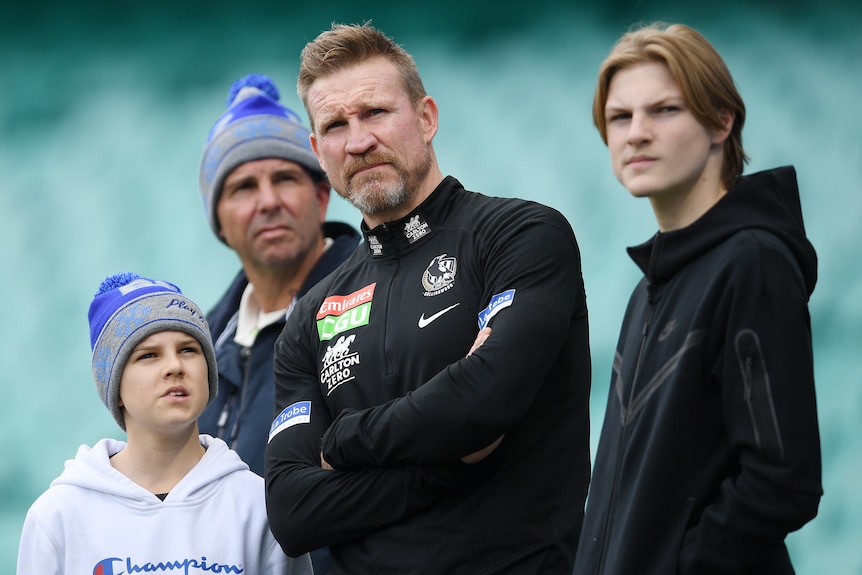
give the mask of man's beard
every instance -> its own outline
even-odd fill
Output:
[[[345,174],[353,174],[364,166],[384,162],[394,169],[396,173],[396,180],[388,183],[384,181],[385,175],[376,173],[360,176],[362,182],[358,185],[354,185],[351,177],[346,178],[346,190],[340,194],[359,210],[363,215],[374,215],[398,208],[408,202],[419,191],[419,187],[428,175],[431,167],[431,154],[427,152],[421,164],[412,170],[406,170],[393,158],[373,154],[367,157],[360,158],[350,164],[345,170]]]

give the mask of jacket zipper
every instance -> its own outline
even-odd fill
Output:
[[[622,431],[618,440],[616,458],[613,481],[611,489],[611,496],[602,537],[599,565],[597,573],[601,575],[605,566],[608,550],[608,539],[612,530],[613,517],[616,502],[617,488],[624,447],[626,445],[629,432],[630,414],[628,410],[632,405],[636,387],[639,377],[641,362],[655,306],[651,289],[653,284],[651,280],[655,254],[659,237],[657,232],[650,255],[647,272],[647,315],[643,327],[627,405],[621,405],[621,423]],[[620,366],[620,378],[622,378],[622,360]]]
[[[383,337],[383,356],[384,374],[388,376],[392,374],[391,365],[388,359],[390,348],[390,341],[389,334],[393,333],[391,322],[393,321],[390,311],[393,307],[391,303],[393,296],[397,294],[395,287],[400,281],[400,275],[402,260],[402,255],[399,250],[393,232],[387,223],[383,223],[383,227],[387,233],[389,243],[395,256],[396,271],[392,275],[387,288],[386,303],[387,307],[386,311],[385,330]]]
[[[245,401],[247,388],[250,377],[250,364],[249,360],[252,353],[252,348],[243,346],[239,352],[242,365],[242,381],[239,394],[240,398],[239,407],[237,411],[237,416],[231,429],[230,436],[226,438],[224,433],[231,415],[233,405],[236,400],[236,391],[231,391],[220,414],[217,425],[217,437],[223,439],[231,449],[239,431],[240,419]]]
[[[229,447],[233,448],[236,439],[238,435],[242,416],[247,398],[248,384],[250,377],[250,359],[252,352],[252,347],[243,346],[240,351],[240,355],[242,366],[243,377],[240,392],[240,399],[239,404],[231,431],[228,443]]]
[[[630,422],[628,409],[633,403],[634,392],[639,376],[641,361],[653,313],[653,304],[649,303],[647,316],[642,333],[627,405],[621,406],[622,432],[618,441],[616,460],[614,470],[614,476],[611,491],[611,497],[606,518],[605,527],[603,531],[601,552],[598,573],[603,573],[608,551],[608,539],[611,533],[616,500],[617,489],[624,447],[627,443]]]

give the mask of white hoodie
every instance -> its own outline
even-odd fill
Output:
[[[27,514],[20,542],[17,575],[53,575],[74,574],[113,575],[141,573],[159,573],[188,575],[217,573],[257,575],[271,574],[311,575],[312,569],[308,554],[296,559],[287,558],[272,535],[267,524],[264,494],[264,482],[220,439],[201,434],[201,444],[207,448],[204,457],[171,491],[163,501],[113,468],[108,458],[125,447],[125,442],[105,438],[92,447],[81,445],[74,460],[66,461],[64,471],[32,505]]]

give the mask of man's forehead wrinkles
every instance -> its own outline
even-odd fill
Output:
[[[346,109],[352,109],[364,107],[376,103],[381,102],[387,98],[387,93],[381,79],[363,79],[361,85],[355,85],[343,90],[332,90],[330,86],[322,86],[312,92],[310,102],[321,113],[329,113],[333,110],[342,111]]]

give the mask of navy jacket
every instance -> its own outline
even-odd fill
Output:
[[[274,344],[284,325],[284,321],[279,321],[260,331],[253,346],[247,349],[234,342],[239,302],[248,282],[244,272],[240,271],[223,296],[207,316],[214,342],[219,374],[218,395],[199,418],[200,432],[224,439],[258,475],[264,475],[264,452],[275,407],[273,368],[273,356]],[[344,261],[354,250],[360,241],[359,233],[349,225],[338,222],[326,222],[323,227],[324,235],[335,241],[324,253],[306,280],[297,296],[300,297]]]

